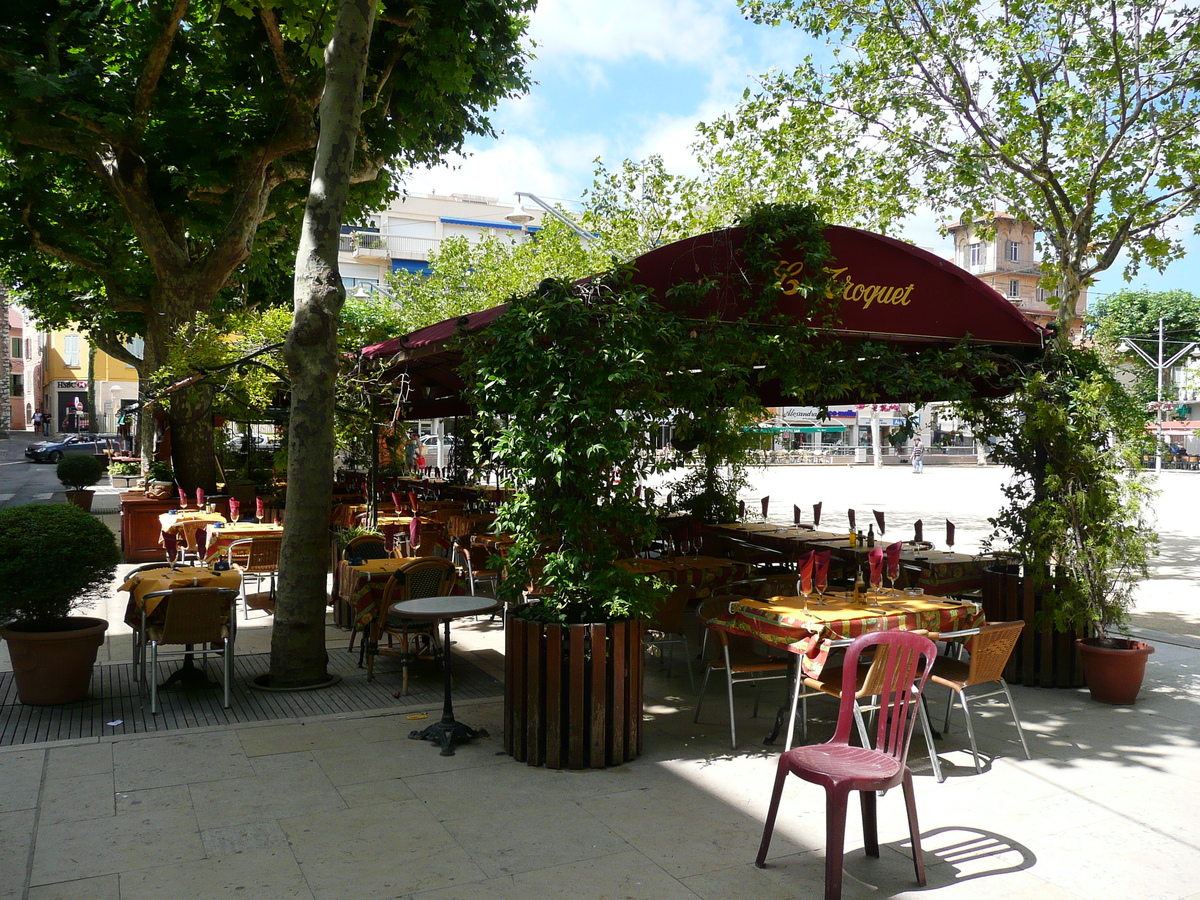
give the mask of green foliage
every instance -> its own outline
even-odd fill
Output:
[[[114,475],[137,475],[140,471],[140,463],[133,461],[118,461],[114,460],[109,463],[109,472]]]
[[[1147,521],[1147,503],[1153,491],[1141,477],[1141,458],[1149,439],[1144,429],[1145,409],[1129,396],[1092,350],[1053,347],[1040,369],[1029,372],[1018,390],[1003,401],[964,403],[960,411],[975,433],[993,439],[992,458],[1014,470],[1013,480],[1004,489],[1007,505],[992,522],[997,534],[1023,559],[1027,576],[1054,598],[1051,613],[1054,626],[1062,630],[1094,628],[1102,639],[1108,628],[1127,621],[1135,582],[1146,576],[1149,557],[1157,540]]]
[[[101,600],[112,588],[112,580],[121,556],[114,533],[96,517],[72,505],[37,504],[0,510],[0,583],[5,587],[0,593],[0,621],[15,619],[44,620],[66,617],[75,608]]]
[[[467,342],[464,365],[477,407],[484,434],[519,492],[503,508],[497,525],[517,538],[507,557],[507,576],[499,589],[502,597],[514,601],[534,578],[550,595],[528,609],[532,615],[551,621],[580,623],[642,616],[650,610],[659,585],[613,565],[616,559],[630,555],[630,547],[647,544],[656,531],[653,513],[634,496],[637,482],[662,466],[654,457],[650,436],[667,409],[669,375],[657,361],[680,334],[680,324],[643,292],[630,288],[626,274],[614,274],[580,285],[548,279],[533,293],[514,299],[508,312],[485,332]]]
[[[1160,291],[1126,289],[1099,299],[1091,308],[1086,322],[1088,335],[1109,361],[1122,364],[1138,374],[1138,395],[1148,402],[1156,399],[1157,372],[1134,352],[1118,348],[1129,337],[1153,358],[1157,358],[1157,343],[1159,320],[1163,320],[1164,342],[1164,359],[1168,359],[1188,343],[1200,340],[1200,296],[1182,290]]]
[[[964,222],[991,215],[1000,196],[1009,211],[1043,232],[1044,286],[1058,291],[1061,318],[1068,326],[1087,280],[1112,266],[1122,249],[1128,254],[1127,277],[1145,263],[1160,269],[1183,254],[1183,241],[1164,229],[1169,220],[1194,214],[1200,199],[1194,137],[1200,127],[1200,54],[1196,40],[1200,9],[1166,0],[1120,0],[1103,6],[1082,0],[820,0],[740,0],[746,15],[763,24],[797,28],[833,49],[804,59],[793,72],[764,75],[759,91],[748,92],[736,111],[702,127],[701,153],[715,193],[750,199],[818,199],[829,218],[885,229],[924,206]]]
[[[91,487],[100,481],[105,471],[105,464],[93,455],[81,454],[66,455],[57,463],[56,476],[67,489],[77,491],[84,490]]]
[[[160,482],[173,483],[174,479],[174,474],[173,469],[169,462],[156,460],[150,462],[148,467],[146,476],[148,480]]]

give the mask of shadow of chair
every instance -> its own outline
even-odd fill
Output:
[[[800,746],[784,752],[780,757],[763,834],[755,864],[764,868],[785,782],[789,773],[822,787],[826,793],[826,833],[825,900],[837,900],[841,897],[845,830],[850,792],[860,792],[865,851],[870,856],[879,857],[876,805],[877,793],[901,784],[905,800],[917,883],[924,886],[926,880],[911,772],[906,762],[911,736],[921,708],[920,697],[938,651],[927,637],[913,632],[885,631],[868,633],[857,638],[847,647],[836,732],[831,740],[822,744]],[[874,748],[853,746],[849,742],[852,724],[858,722],[855,678],[860,668],[860,656],[868,648],[876,648],[875,658],[886,660],[880,672],[880,706]]]
[[[403,565],[391,575],[372,618],[370,636],[366,646],[367,654],[367,679],[373,681],[375,656],[380,655],[399,657],[402,670],[402,694],[408,694],[408,665],[423,652],[431,654],[436,662],[449,648],[441,648],[436,621],[422,622],[404,618],[391,613],[391,605],[408,600],[449,594],[454,587],[457,579],[456,568],[451,560],[441,557],[418,557]],[[387,637],[387,647],[380,647],[380,640]]]
[[[192,587],[150,592],[143,597],[143,602],[158,598],[166,610],[143,617],[140,625],[142,681],[149,683],[152,716],[158,712],[157,668],[163,645],[184,645],[184,650],[164,652],[169,657],[183,657],[190,661],[195,656],[219,655],[223,659],[224,708],[229,708],[235,649],[236,618],[235,609],[238,592],[231,588]],[[199,645],[208,644],[208,649],[195,649]]]
[[[723,671],[726,675],[732,750],[736,750],[737,744],[733,688],[735,684],[754,683],[756,688],[752,717],[757,717],[759,705],[758,687],[763,681],[788,679],[789,663],[785,658],[765,656],[762,652],[764,645],[748,635],[732,634],[719,625],[721,617],[728,614],[728,604],[733,597],[710,598],[701,605],[700,617],[706,624],[706,638],[711,636],[717,640],[716,651],[706,665],[704,677],[692,721],[698,723],[709,678],[714,671]]]
[[[954,701],[957,696],[963,710],[970,745],[977,773],[982,771],[968,700],[968,688],[990,684],[993,689],[983,692],[973,692],[969,699],[974,701],[1004,694],[1026,758],[1031,758],[1029,750],[1009,687],[1002,676],[1013,649],[1025,624],[1023,620],[982,625],[971,645],[969,664],[947,656],[939,656],[932,669],[931,679],[936,683],[949,689],[943,733],[948,731]]]

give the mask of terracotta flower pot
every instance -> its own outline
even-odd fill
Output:
[[[19,699],[25,705],[57,705],[81,701],[87,696],[98,650],[103,641],[109,623],[103,619],[79,616],[52,621],[62,627],[46,631],[47,622],[16,621],[0,629],[0,634],[8,643]]]
[[[84,510],[90,512],[95,491],[88,489],[74,491],[67,491],[65,494],[67,502]]]
[[[1086,682],[1092,697],[1095,701],[1118,705],[1127,705],[1135,702],[1143,681],[1147,659],[1156,649],[1148,643],[1130,640],[1121,640],[1113,647],[1098,645],[1096,639],[1088,638],[1076,641],[1081,655]]]

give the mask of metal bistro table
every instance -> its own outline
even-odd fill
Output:
[[[441,744],[441,756],[454,755],[455,742],[488,736],[487,731],[474,729],[455,720],[452,705],[450,619],[492,612],[501,605],[495,598],[466,595],[426,597],[402,601],[392,605],[391,611],[404,618],[440,621],[444,622],[444,706],[441,720],[423,729],[411,732],[410,739],[427,740]]]

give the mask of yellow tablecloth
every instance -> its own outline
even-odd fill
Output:
[[[212,524],[207,527],[208,542],[205,561],[211,563],[225,558],[230,545],[237,541],[264,535],[280,536],[283,532],[283,526],[270,524],[228,523],[219,528],[214,528]]]
[[[145,602],[145,595],[153,592],[183,587],[215,587],[239,589],[241,584],[241,573],[235,569],[217,572],[210,568],[190,566],[180,567],[172,571],[167,565],[160,569],[148,570],[133,573],[117,590],[129,592],[130,596],[125,615],[125,623],[137,629],[143,615],[152,616],[158,604],[158,597]]]

